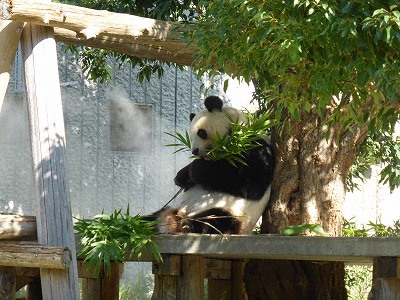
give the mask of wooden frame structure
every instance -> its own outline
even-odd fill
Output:
[[[40,293],[43,299],[79,299],[78,276],[84,278],[84,299],[117,299],[120,264],[113,264],[111,278],[98,277],[86,272],[82,262],[77,261],[71,211],[65,176],[65,134],[57,65],[55,41],[107,49],[145,58],[156,59],[190,66],[194,58],[194,46],[188,47],[181,39],[182,32],[176,29],[172,23],[152,20],[128,15],[92,10],[74,6],[37,0],[0,0],[0,110],[9,80],[12,63],[19,40],[22,44],[28,105],[30,136],[31,142],[35,199],[37,209],[34,229],[22,239],[37,234],[38,245],[0,243],[0,267],[0,278],[7,283],[10,296],[22,283],[17,286],[16,277],[20,278],[25,285],[40,274],[41,292],[36,281],[31,282],[28,294],[36,295]],[[153,299],[201,299],[204,291],[204,277],[208,278],[209,299],[244,299],[242,277],[245,259],[283,259],[369,263],[374,264],[374,283],[371,293],[371,299],[400,299],[400,238],[342,238],[255,236],[209,236],[187,235],[182,236],[156,236],[155,240],[164,256],[163,264],[153,263],[156,285]],[[0,289],[0,293],[4,291],[4,284]],[[1,220],[0,225],[8,221]]]

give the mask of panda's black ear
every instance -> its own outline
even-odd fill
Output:
[[[192,121],[195,116],[195,113],[191,113],[190,116],[190,121]]]
[[[213,109],[216,109],[221,110],[223,105],[223,101],[217,96],[208,96],[205,100],[204,102],[205,106],[209,112],[212,112]]]

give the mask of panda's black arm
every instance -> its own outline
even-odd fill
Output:
[[[195,183],[191,182],[189,172],[190,164],[186,166],[179,171],[178,172],[174,180],[175,184],[180,187],[184,188],[185,191],[191,188],[194,184]]]
[[[204,188],[216,191],[223,192],[250,199],[257,200],[261,198],[270,184],[272,180],[275,162],[275,159],[271,145],[260,139],[260,146],[249,150],[245,155],[245,160],[248,165],[239,164],[235,167],[226,160],[209,161],[202,159],[197,159],[189,165],[189,181],[197,184],[201,184]]]
[[[189,165],[190,177],[190,181],[197,184],[201,184],[205,188],[218,191],[225,192],[231,192],[231,187],[237,186],[240,182],[240,169],[234,166],[226,160],[221,159],[216,161],[210,161],[202,159],[196,159]]]

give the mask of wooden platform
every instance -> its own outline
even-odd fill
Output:
[[[296,236],[290,237],[274,235],[250,235],[246,236],[230,235],[225,236],[219,235],[209,235],[190,234],[186,235],[159,235],[154,237],[154,240],[162,254],[193,255],[199,255],[212,258],[237,259],[280,259],[303,260],[326,261],[341,261],[355,263],[372,263],[374,258],[379,257],[400,257],[400,238],[378,237],[322,237]],[[150,256],[144,255],[142,260],[149,261],[153,261]],[[133,257],[126,260],[137,260]]]

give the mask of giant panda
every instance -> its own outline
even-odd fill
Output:
[[[246,118],[242,112],[234,108],[223,106],[223,102],[218,96],[208,96],[204,102],[206,109],[195,114],[190,114],[190,126],[188,132],[190,138],[192,154],[196,157],[193,161],[179,171],[175,178],[175,184],[184,190],[175,200],[178,204],[174,207],[167,206],[155,213],[158,223],[158,232],[163,233],[242,234],[250,234],[265,209],[269,200],[275,162],[272,145],[263,137],[258,140],[259,146],[247,151],[244,155],[245,164],[239,164],[233,165],[225,159],[211,160],[207,156],[207,152],[212,146],[217,134],[221,137],[229,133],[233,119],[244,123]]]

